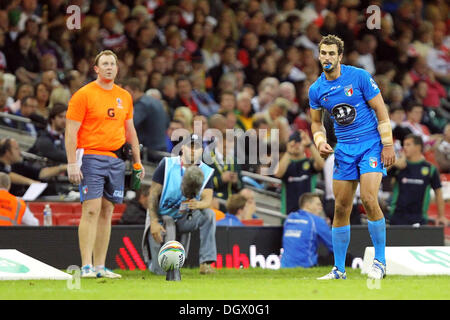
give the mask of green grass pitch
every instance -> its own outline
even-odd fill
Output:
[[[213,275],[199,275],[199,269],[182,268],[181,273],[182,281],[166,281],[164,276],[156,276],[147,271],[130,271],[114,270],[123,275],[122,279],[80,279],[80,289],[69,289],[67,281],[30,280],[14,281],[0,281],[0,300],[19,299],[32,300],[36,299],[51,300],[106,300],[110,299],[119,300],[270,300],[326,300],[330,299],[345,300],[435,300],[450,299],[450,276],[389,276],[381,281],[368,281],[366,276],[361,274],[359,270],[347,269],[348,280],[332,281],[319,281],[315,279],[329,272],[330,267],[318,267],[309,269],[296,268],[292,269],[269,270],[257,268],[243,269],[220,269]]]

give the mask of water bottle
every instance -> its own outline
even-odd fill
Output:
[[[142,170],[142,165],[138,163],[134,163],[133,166],[131,181],[131,189],[135,191],[139,190],[141,185],[141,176],[143,169]]]
[[[46,226],[52,226],[52,212],[51,208],[49,204],[46,204],[43,213],[43,225]]]

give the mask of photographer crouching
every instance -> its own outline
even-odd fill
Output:
[[[182,156],[166,157],[161,160],[153,175],[143,244],[144,248],[144,254],[150,250],[151,260],[149,268],[152,273],[164,275],[165,273],[160,267],[157,261],[158,253],[163,241],[166,231],[162,224],[162,215],[170,215],[175,221],[177,232],[182,233],[192,232],[199,229],[200,235],[200,249],[199,253],[200,273],[205,274],[215,273],[210,263],[215,262],[217,254],[215,236],[215,214],[210,208],[213,197],[213,187],[212,178],[214,170],[201,161],[203,152],[202,141],[197,135],[191,134],[188,138],[183,140],[184,143],[181,148]]]

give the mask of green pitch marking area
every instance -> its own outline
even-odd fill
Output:
[[[331,267],[318,267],[309,269],[290,269],[270,270],[257,268],[243,269],[220,269],[213,275],[199,275],[199,269],[191,269],[185,268],[181,269],[182,280],[176,282],[166,281],[164,276],[156,276],[147,271],[131,271],[113,270],[123,275],[122,279],[81,279],[78,290],[73,282],[71,287],[67,281],[32,280],[0,281],[0,300],[16,299],[73,300],[105,300],[112,299],[126,300],[130,299],[135,300],[245,300],[303,300],[307,299],[322,300],[334,299],[343,300],[364,300],[368,299],[399,300],[450,300],[450,276],[389,276],[381,281],[368,280],[365,275],[361,275],[360,270],[347,269],[348,280],[320,281],[315,279],[324,275],[330,271]]]

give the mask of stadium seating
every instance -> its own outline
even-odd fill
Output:
[[[45,204],[49,203],[52,210],[52,220],[54,226],[71,226],[78,225],[81,217],[81,204],[77,202],[28,202],[27,205],[34,215],[39,221],[41,226],[43,223],[43,212]],[[122,215],[126,208],[126,204],[116,204],[114,210],[112,218],[112,224],[114,225],[118,224]]]

